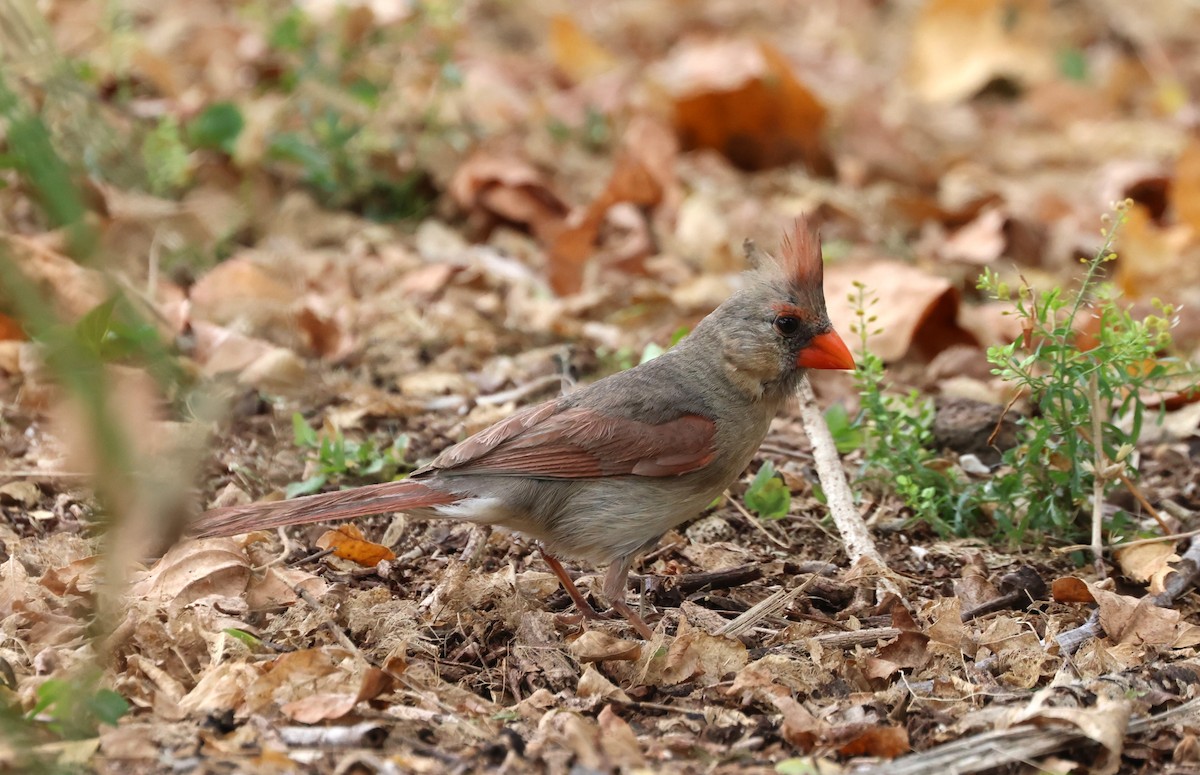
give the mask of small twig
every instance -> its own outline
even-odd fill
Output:
[[[833,518],[852,566],[859,565],[864,559],[882,569],[887,569],[886,563],[876,547],[861,516],[855,507],[853,497],[833,439],[808,380],[803,380],[798,388],[802,423],[812,445],[815,465]],[[881,587],[900,596],[901,592],[893,580],[882,574],[880,580]]]
[[[514,402],[553,386],[562,385],[562,376],[558,374],[551,374],[539,377],[525,384],[503,391],[477,397],[475,403],[482,406],[502,405],[510,402]]]
[[[762,577],[763,573],[761,564],[750,564],[714,571],[685,574],[667,578],[672,582],[670,589],[682,595],[686,595],[704,589],[715,590],[741,586]]]
[[[898,637],[901,633],[900,629],[893,627],[881,627],[829,633],[824,633],[814,636],[812,640],[825,647],[846,649],[858,645],[864,645],[891,638]]]
[[[1173,533],[1161,536],[1109,544],[1106,548],[1111,551],[1138,546],[1164,542],[1200,536],[1200,529],[1178,533]],[[1091,549],[1089,545],[1075,544],[1052,549],[1057,554],[1068,554],[1072,552]]]
[[[726,624],[717,631],[716,635],[726,635],[735,637],[748,631],[755,626],[762,620],[773,615],[784,608],[803,592],[809,588],[819,576],[813,573],[803,583],[792,589],[782,588]]]
[[[987,440],[987,447],[993,446],[995,439],[1002,429],[1005,418],[1014,405],[1024,394],[1024,388],[1023,386],[1014,393],[1014,394],[1003,408],[994,428],[989,436]]]

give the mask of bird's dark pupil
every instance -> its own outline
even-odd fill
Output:
[[[789,316],[780,316],[775,319],[775,327],[782,335],[790,335],[796,333],[799,327],[799,322],[797,318]]]

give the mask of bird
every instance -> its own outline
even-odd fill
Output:
[[[539,540],[542,554],[583,617],[602,618],[578,590],[558,559],[567,558],[607,567],[602,586],[603,598],[646,640],[654,631],[625,600],[628,576],[639,555],[654,547],[665,533],[701,513],[737,479],[751,463],[773,419],[812,369],[854,369],[854,358],[829,321],[823,293],[823,264],[819,235],[811,220],[801,215],[784,234],[776,256],[761,250],[748,240],[744,246],[750,265],[740,287],[672,348],[640,365],[602,378],[559,397],[523,409],[448,448],[403,480],[277,501],[216,508],[197,516],[190,531],[198,537],[227,536],[263,529],[394,512],[504,527]]]

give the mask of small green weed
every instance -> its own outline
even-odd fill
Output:
[[[1020,435],[1016,446],[1004,452],[1000,468],[989,479],[971,479],[936,461],[932,434],[933,406],[914,391],[903,397],[887,394],[883,363],[866,349],[875,319],[868,311],[874,301],[860,284],[851,300],[857,305],[856,333],[862,338],[864,352],[856,377],[863,407],[855,424],[864,433],[864,479],[890,485],[918,518],[945,535],[975,532],[986,514],[1008,541],[1021,541],[1030,531],[1071,540],[1081,537],[1084,521],[1080,519],[1090,501],[1137,475],[1132,452],[1148,415],[1145,399],[1169,378],[1191,373],[1180,362],[1160,355],[1171,343],[1170,330],[1177,320],[1172,306],[1155,301],[1159,314],[1136,317],[1111,288],[1100,283],[1106,265],[1115,259],[1112,242],[1130,204],[1122,202],[1097,254],[1088,261],[1078,288],[1037,292],[1023,281],[1016,293],[992,271],[985,270],[978,287],[995,299],[1013,305],[1009,313],[1021,320],[1024,336],[1010,344],[990,348],[987,355],[995,373],[1027,397],[1035,411],[1016,418]],[[1106,523],[1110,531],[1126,529],[1131,519],[1120,511]]]
[[[961,495],[966,482],[946,469],[930,465],[936,456],[933,450],[933,431],[934,409],[932,400],[913,390],[904,395],[894,395],[887,391],[885,367],[881,359],[869,350],[869,338],[881,332],[871,327],[877,320],[869,311],[877,301],[861,283],[855,283],[855,293],[850,297],[856,309],[857,320],[851,328],[862,344],[855,377],[861,401],[860,415],[850,428],[859,432],[865,454],[863,475],[866,480],[891,486],[913,512],[914,517],[931,525],[941,533],[964,533],[972,527],[979,513],[969,498],[964,500]],[[842,439],[848,439],[851,430],[843,430]]]
[[[763,519],[772,520],[782,519],[788,514],[791,504],[791,492],[777,473],[772,462],[768,460],[763,463],[745,494],[744,501],[747,508]]]
[[[298,447],[309,450],[312,467],[317,472],[302,481],[289,484],[284,492],[288,498],[319,492],[331,479],[351,478],[373,482],[392,481],[415,467],[406,461],[409,440],[407,435],[396,436],[390,446],[380,446],[370,439],[360,442],[347,439],[339,432],[324,436],[307,424],[300,413],[294,413],[293,418],[294,441]]]

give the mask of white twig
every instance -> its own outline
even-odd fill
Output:
[[[831,515],[840,533],[846,551],[852,565],[857,565],[861,560],[865,559],[885,569],[886,564],[877,549],[861,516],[855,507],[852,494],[832,435],[816,402],[815,395],[806,379],[801,383],[799,394],[802,423],[812,445],[815,464]]]

